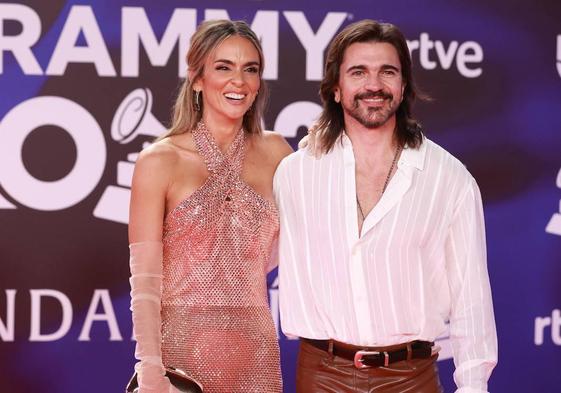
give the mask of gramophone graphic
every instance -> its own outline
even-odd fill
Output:
[[[138,88],[128,94],[119,106],[113,118],[111,128],[111,136],[113,140],[122,144],[127,144],[140,135],[156,137],[162,134],[166,129],[154,116],[151,112],[152,104],[152,95],[150,90],[146,88]],[[140,153],[132,153],[127,155],[127,161],[119,161],[117,167],[117,186],[110,185],[106,188],[93,213],[95,217],[126,224],[128,223],[130,190],[134,165]],[[144,142],[143,147],[149,146],[150,142]]]

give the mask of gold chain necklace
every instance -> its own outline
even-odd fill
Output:
[[[392,172],[396,164],[399,155],[402,149],[401,145],[398,145],[390,168],[388,173],[382,190],[381,195],[385,192],[390,180]],[[359,200],[358,195],[356,195],[356,198],[357,204],[360,214],[362,221],[364,221],[365,217],[362,207]]]

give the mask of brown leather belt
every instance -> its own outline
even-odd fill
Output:
[[[387,351],[379,350],[382,348],[364,347],[342,343],[334,340],[321,340],[301,338],[301,340],[317,348],[334,355],[340,357],[350,360],[354,362],[355,367],[359,368],[388,366],[389,364],[404,360],[417,359],[425,359],[431,357],[433,353],[434,342],[422,341],[414,341],[405,343],[401,346],[391,346],[392,349]]]

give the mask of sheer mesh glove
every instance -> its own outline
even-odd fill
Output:
[[[134,366],[138,375],[139,393],[175,393],[179,391],[173,386],[165,375],[165,370],[162,362],[161,347],[161,297],[162,275],[162,243],[158,241],[150,241],[130,244],[130,264],[131,276],[130,280],[131,290],[131,307],[133,323],[133,330],[136,343],[135,357],[140,361]]]

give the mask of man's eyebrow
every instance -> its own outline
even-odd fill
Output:
[[[231,65],[235,64],[230,60],[224,59],[218,59],[213,63],[225,63]]]
[[[381,66],[382,71],[383,70],[387,70],[389,69],[397,71],[395,72],[400,72],[400,69],[397,67],[391,64],[385,64]]]
[[[348,73],[356,70],[363,71],[367,69],[368,68],[364,65],[358,64],[360,65],[354,65],[349,67],[346,71]],[[380,69],[385,70],[391,69],[397,72],[401,72],[399,68],[397,66],[390,64],[383,64],[380,68]]]
[[[360,65],[360,64],[358,65],[353,65],[349,67],[346,71],[347,73],[352,71],[359,70],[365,70],[368,68],[364,65]]]

